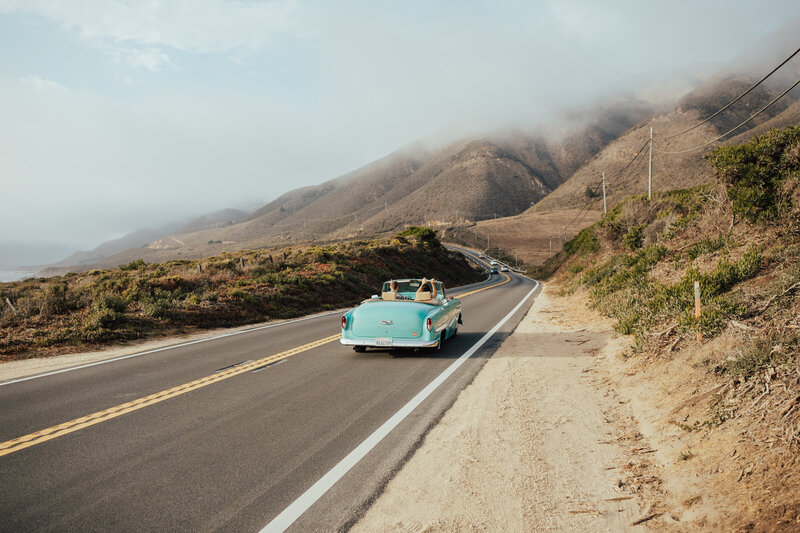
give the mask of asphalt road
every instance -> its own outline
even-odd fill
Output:
[[[504,318],[538,284],[512,273],[506,283],[504,275],[451,293],[456,295],[495,285],[462,298],[464,324],[439,353],[370,351],[361,355],[337,342],[340,313],[286,323],[49,376],[0,386],[0,531],[208,531],[260,531],[397,412]],[[518,322],[533,301],[531,296],[511,318],[409,415],[292,523],[289,531],[326,531],[344,529],[357,519],[431,428]]]

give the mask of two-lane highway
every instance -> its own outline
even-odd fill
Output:
[[[537,283],[513,273],[452,292],[463,296],[464,327],[436,353],[370,351],[361,355],[338,343],[339,313],[281,323],[75,370],[0,385],[0,531],[43,530],[259,530],[268,524],[300,530],[340,529],[355,520],[478,370],[531,304]],[[438,376],[442,382],[428,396],[419,396]],[[389,421],[394,425],[375,443],[375,436]],[[460,366],[444,379],[440,378],[456,361]],[[493,335],[486,335],[508,317]],[[406,407],[407,417],[395,416]]]

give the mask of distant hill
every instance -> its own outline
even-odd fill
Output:
[[[167,237],[175,233],[185,233],[233,224],[248,217],[247,213],[236,209],[223,209],[193,219],[188,222],[169,224],[156,229],[143,229],[132,232],[122,237],[104,242],[90,251],[79,251],[56,263],[49,265],[50,268],[67,267],[83,265],[92,265],[126,250],[134,250],[143,248],[154,242]]]
[[[639,100],[619,101],[574,123],[569,130],[547,135],[513,131],[482,138],[461,140],[442,147],[431,147],[423,143],[414,143],[366,166],[316,186],[305,187],[288,192],[237,223],[209,223],[205,220],[154,234],[132,233],[129,247],[124,248],[124,243],[108,243],[87,262],[60,265],[50,273],[62,272],[75,265],[80,270],[102,266],[115,266],[140,258],[150,261],[161,261],[174,258],[200,258],[227,250],[283,245],[301,242],[318,242],[391,233],[412,224],[452,225],[515,215],[524,211],[556,189],[587,161],[632,125],[652,113],[652,108]],[[111,244],[119,244],[110,255]]]
[[[677,109],[655,115],[640,123],[610,143],[555,191],[534,206],[531,211],[538,213],[580,207],[587,202],[586,187],[595,187],[605,172],[609,207],[629,195],[646,193],[648,185],[648,147],[629,167],[624,168],[648,141],[650,127],[654,127],[654,148],[652,172],[653,190],[669,190],[689,187],[711,181],[713,177],[703,158],[704,154],[721,144],[741,142],[770,127],[780,127],[795,123],[800,116],[797,100],[800,96],[800,90],[791,91],[786,97],[746,124],[732,136],[701,149],[682,153],[665,153],[658,151],[678,152],[701,145],[736,126],[768,103],[785,88],[776,84],[761,85],[724,113],[683,135],[671,138],[665,137],[685,130],[709,116],[746,90],[756,81],[748,76],[728,77],[714,78],[688,94],[679,103]],[[594,209],[603,208],[599,197],[591,205]]]
[[[567,233],[577,231],[602,211],[602,199],[589,197],[605,172],[609,210],[624,197],[647,192],[648,162],[647,144],[651,125],[654,129],[653,190],[658,191],[686,188],[714,179],[702,156],[719,142],[699,150],[685,151],[718,137],[770,101],[800,74],[800,57],[721,116],[678,136],[669,137],[694,125],[731,100],[787,55],[788,44],[800,29],[800,18],[750,50],[725,72],[711,76],[679,100],[659,107],[631,98],[565,114],[557,132],[544,130],[536,132],[513,131],[479,138],[464,139],[441,147],[417,142],[352,172],[317,185],[291,190],[248,216],[210,216],[184,226],[148,233],[137,232],[82,255],[63,262],[55,272],[99,266],[114,266],[141,258],[147,261],[205,257],[225,251],[367,237],[389,233],[415,223],[444,228],[469,228],[475,234],[488,231],[511,236],[508,245],[527,250],[530,258],[542,258],[538,249],[554,233],[575,215],[537,216],[542,214],[587,208],[591,216],[579,217]],[[741,142],[768,127],[781,127],[798,121],[800,88],[724,142]],[[525,244],[517,235],[528,221],[532,226],[530,234],[538,232],[535,243]],[[504,217],[515,217],[505,230],[499,225]]]

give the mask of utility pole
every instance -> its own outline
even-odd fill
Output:
[[[567,239],[566,232],[566,226],[563,226],[562,224],[563,236],[563,241],[565,244]]]
[[[552,235],[548,235],[549,243],[549,257],[552,257]]]
[[[651,200],[652,186],[652,165],[653,143],[653,128],[651,125],[650,130],[649,155],[648,180],[648,200]]]
[[[603,201],[604,215],[608,214],[607,213],[606,194],[605,174],[603,171],[602,177],[602,181]]]

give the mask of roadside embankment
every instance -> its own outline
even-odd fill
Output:
[[[198,260],[180,260],[150,265],[138,260],[117,268],[0,284],[0,362],[86,351],[116,343],[138,341],[162,335],[173,336],[210,329],[260,323],[269,320],[293,318],[353,305],[375,293],[385,280],[398,277],[436,277],[450,287],[480,281],[484,272],[468,264],[461,254],[450,252],[441,246],[433,229],[411,227],[390,239],[353,241],[321,246],[301,246],[284,249],[246,250]]]
[[[633,336],[614,333],[613,322],[591,309],[585,293],[558,295],[560,285],[550,283],[515,330],[467,388],[355,526],[354,531],[544,531],[620,531],[646,529],[670,531],[787,531],[800,529],[800,466],[790,440],[795,429],[787,421],[798,407],[797,391],[780,384],[754,395],[735,413],[730,406],[739,404],[741,383],[721,380],[698,370],[738,341],[724,334],[703,345],[685,346],[674,357],[638,357],[632,352]]]

